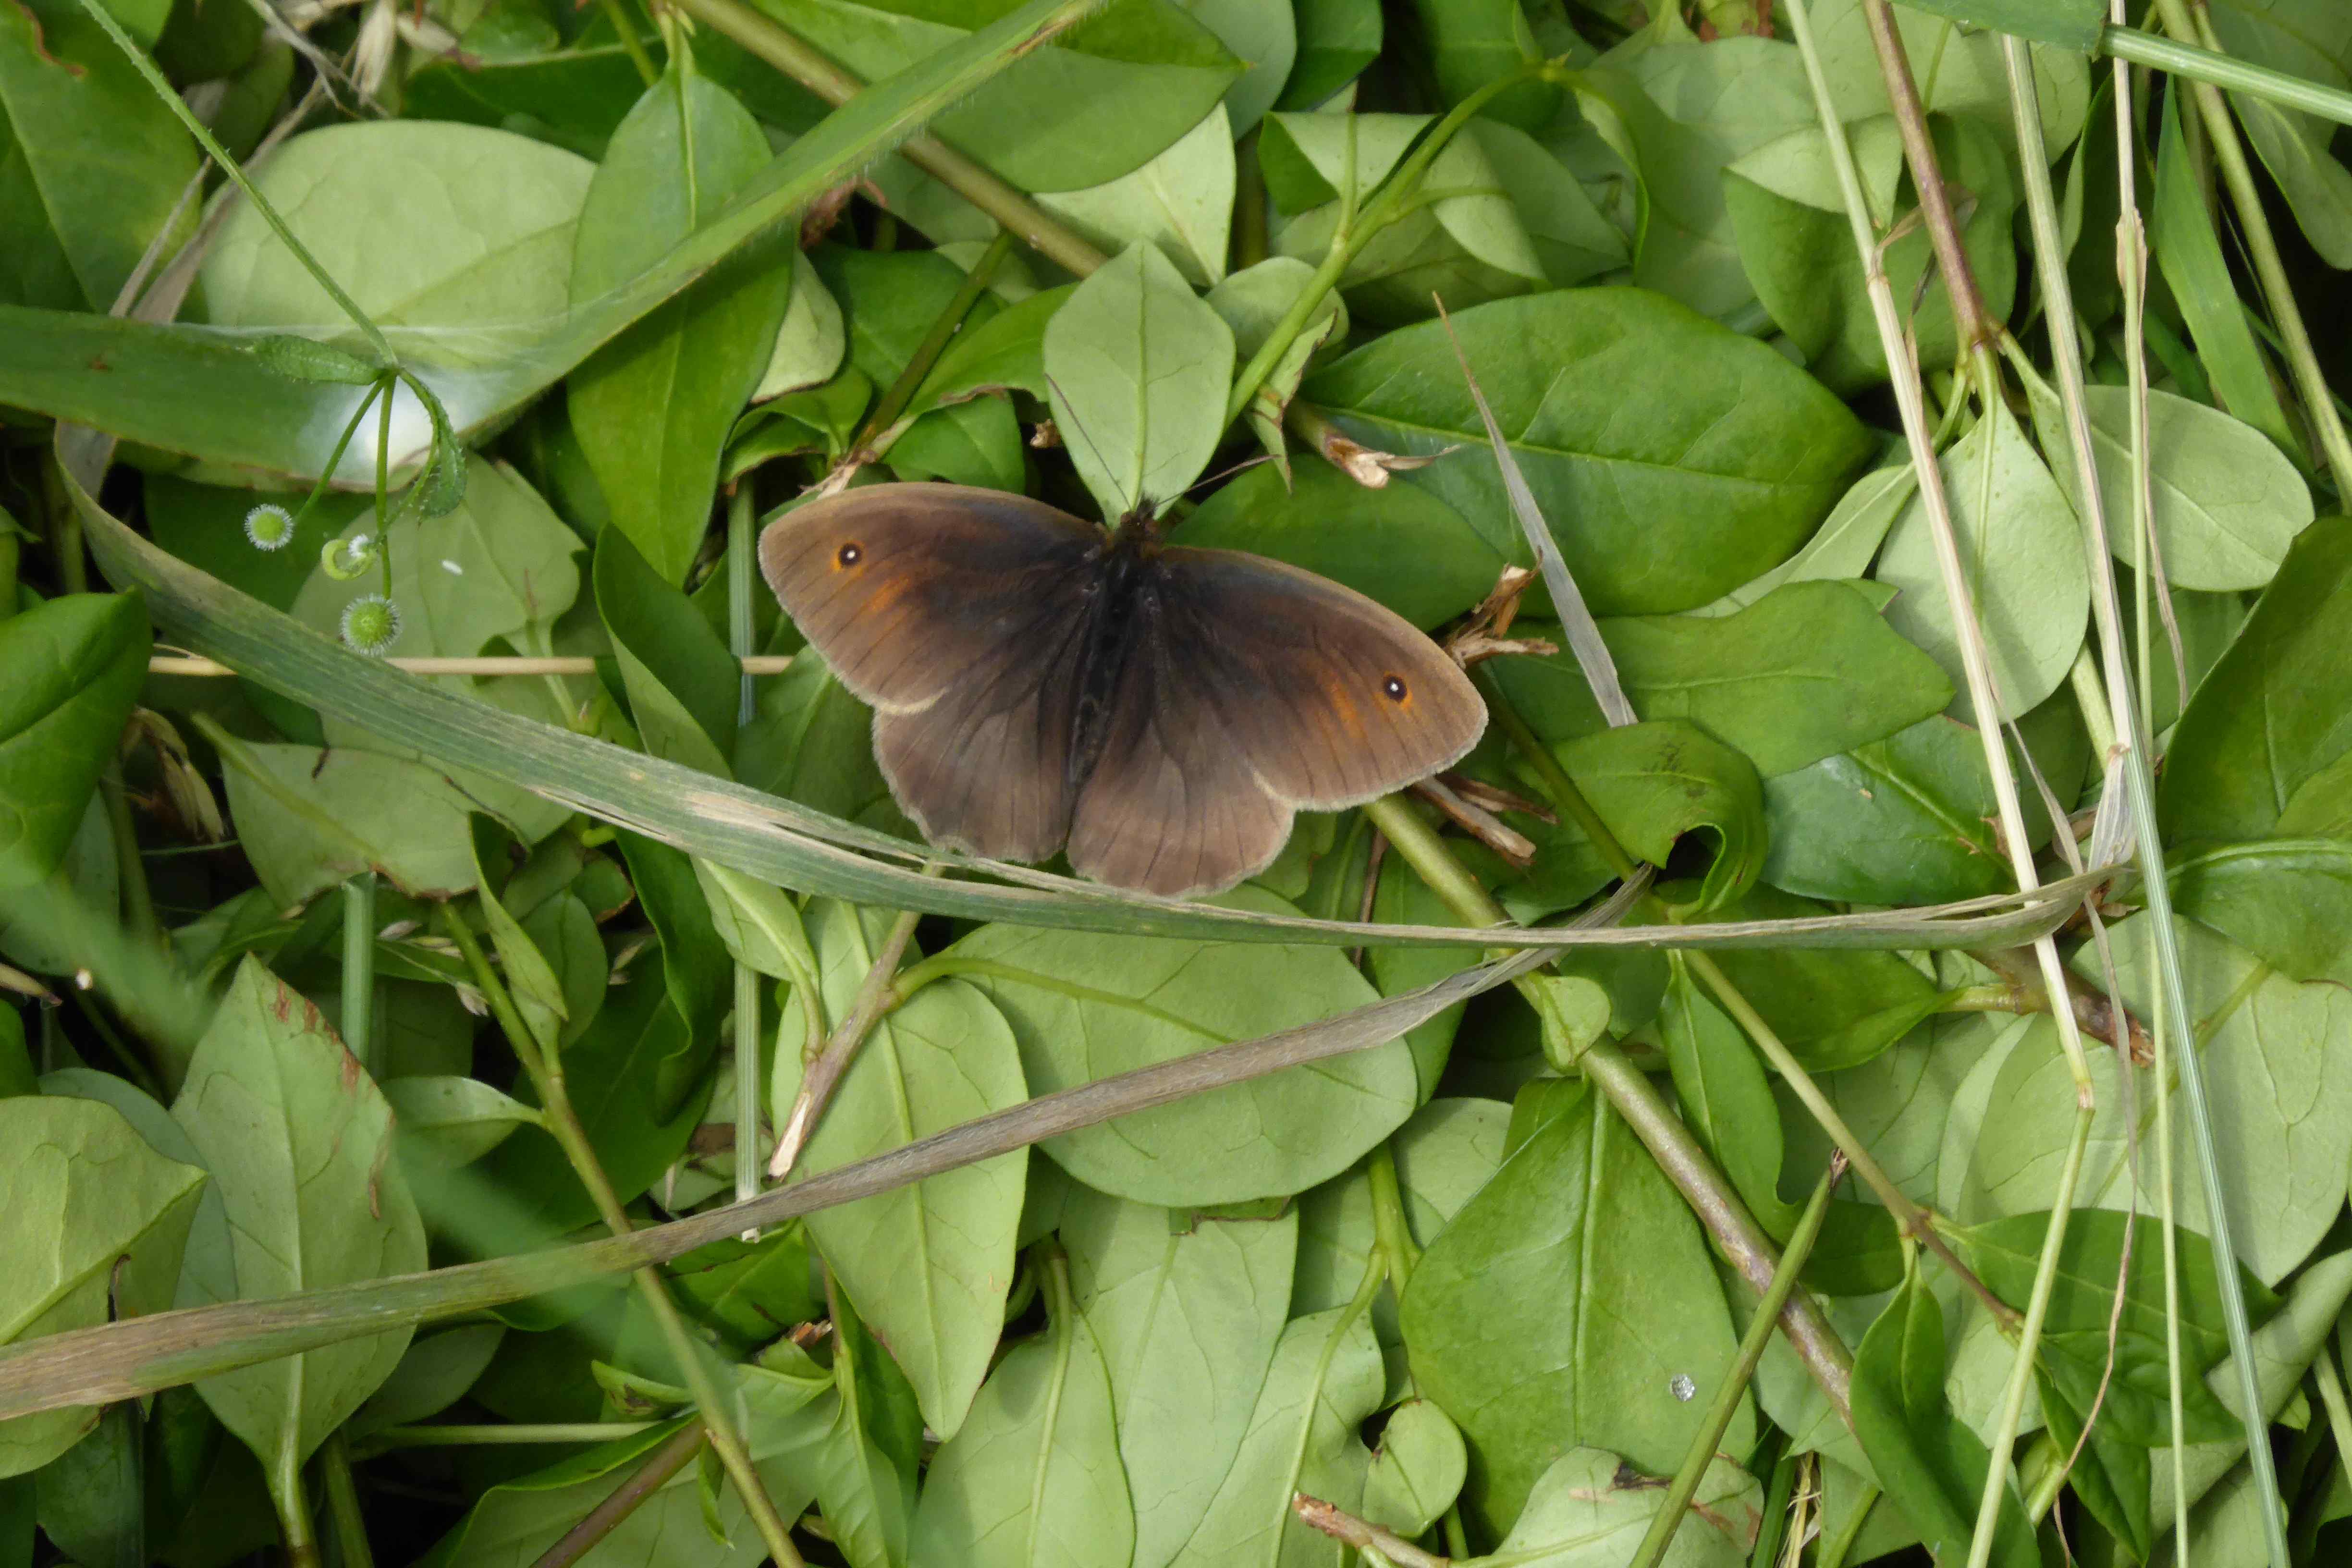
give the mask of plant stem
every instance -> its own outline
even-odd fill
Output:
[[[651,1453],[637,1468],[533,1563],[532,1568],[568,1568],[615,1529],[691,1461],[708,1439],[708,1430],[699,1420],[688,1419],[679,1430]]]
[[[541,1094],[547,1130],[555,1136],[607,1228],[617,1238],[634,1229],[571,1103],[559,1058],[541,1052],[475,935],[450,903],[436,906],[436,923],[460,951],[510,1046]],[[657,1269],[648,1266],[634,1271],[635,1283],[694,1398],[713,1446],[779,1568],[803,1568],[802,1560],[728,1415],[728,1406]]]
[[[1376,1243],[1385,1258],[1385,1268],[1394,1292],[1400,1300],[1422,1254],[1412,1237],[1401,1190],[1392,1146],[1385,1141],[1374,1148],[1367,1163],[1367,1182],[1370,1195]]]
[[[2308,112],[2341,124],[2352,125],[2352,93],[2234,58],[2223,52],[2121,25],[2107,25],[2101,36],[2098,50],[2118,62],[2152,68],[2199,84],[2250,94],[2290,109]]]
[[[21,550],[21,537],[4,511],[0,511],[0,622],[4,622],[16,612],[18,599],[18,573]]]
[[[1636,1134],[1719,1246],[1728,1261],[1760,1296],[1768,1289],[1778,1264],[1778,1254],[1718,1169],[1659,1096],[1648,1079],[1614,1043],[1603,1037],[1588,1046],[1578,1060],[1588,1078]],[[1440,836],[1393,795],[1363,808],[1398,853],[1466,926],[1507,926],[1508,914],[1448,851]],[[1790,1343],[1843,1420],[1850,1421],[1851,1353],[1807,1296],[1790,1298],[1780,1316]],[[1516,983],[1541,1016],[1550,1004],[1548,990],[1525,979]]]
[[[1960,357],[1968,358],[1996,339],[1999,331],[1976,282],[1960,240],[1960,229],[1942,180],[1923,174],[1937,166],[1934,143],[1906,54],[1896,31],[1885,0],[1863,0],[1863,9],[1920,202],[1920,206],[1953,309]]]
[[[99,787],[118,862],[121,904],[126,926],[136,940],[161,949],[163,943],[136,833],[136,827],[118,758],[110,758],[101,773]]]
[[[2200,1058],[2193,1040],[2173,920],[2169,883],[2155,807],[2147,734],[2141,731],[2139,704],[2133,700],[2084,396],[2083,374],[2072,331],[2058,327],[2073,321],[2071,295],[2045,163],[2033,167],[2042,152],[2031,68],[2022,45],[2011,39],[2004,47],[2036,241],[2036,260],[2052,319],[2055,363],[2076,460],[2097,627],[2137,837],[2141,877],[2163,998],[2162,1017],[2179,1037],[2179,1069],[2203,1178],[2210,1239],[2217,1259],[2235,1259]],[[2273,1568],[2287,1568],[2288,1553],[2239,1276],[2234,1267],[2217,1267],[2225,1329],[2238,1374],[2250,1465]],[[2216,90],[2200,83],[2196,90],[2218,147],[2227,139],[2222,163],[2243,173],[2243,155]],[[2281,268],[2275,279],[2286,312],[2272,302],[2291,348],[2303,330]],[[2352,473],[2352,452],[2338,465],[2345,433],[2338,424],[2328,459],[2340,487]],[[2157,0],[2170,31],[2183,32],[2188,23],[2182,0]],[[2261,247],[2270,242],[2266,228],[2256,242],[2254,224],[2241,211],[2267,291],[2273,274],[2261,265]],[[2064,1215],[2054,1210],[2042,1267],[2048,1267]],[[2334,417],[2323,378],[2314,382],[2326,420]],[[2005,1466],[2006,1452],[1995,1452],[1995,1477]],[[2062,1032],[2072,1024],[2072,1012],[2060,1012]]]
[[[343,1044],[363,1071],[373,1076],[376,1068],[372,1047],[374,954],[376,872],[371,869],[351,878],[341,885],[343,910],[341,1029]]]
[[[2290,282],[2242,143],[2221,89],[2200,79],[2191,89],[2239,218],[2241,233],[2281,340],[2282,348],[2340,496],[2352,487],[2352,441],[2338,413]],[[2167,32],[2185,44],[2200,35],[2186,0],[2153,0]]]
[[[1632,1560],[1634,1568],[1658,1568],[1749,1385],[1783,1307],[1795,1287],[1826,1215],[1836,1173],[1824,1172],[1789,1239],[1778,1267],[1745,1331],[1737,1353],[1670,1484],[1665,1498]]]
[[[880,432],[893,425],[909,405],[927,376],[992,279],[1012,247],[1014,239],[1009,229],[1000,229],[934,321],[898,376],[878,401],[850,447],[850,461],[875,441]]]
[[[893,984],[921,914],[918,910],[900,911],[874,960],[847,1014],[836,1026],[814,1061],[805,1062],[802,1085],[782,1128],[768,1171],[780,1182],[788,1176],[804,1150],[834,1093],[877,1020],[899,1000]]]
[[[325,1485],[328,1510],[333,1530],[341,1568],[373,1568],[373,1560],[352,1472],[349,1445],[341,1429],[330,1435],[320,1450],[320,1468]]]
[[[1309,1527],[1361,1553],[1370,1561],[1387,1563],[1393,1568],[1450,1568],[1449,1560],[1427,1552],[1385,1528],[1346,1512],[1334,1504],[1297,1492],[1292,1499],[1292,1510]]]
[[[425,1424],[394,1426],[370,1433],[357,1446],[362,1454],[406,1448],[548,1444],[597,1444],[635,1435],[657,1424],[651,1421],[562,1424],[505,1424],[501,1423]]]
[[[622,47],[635,67],[644,85],[649,89],[658,82],[660,74],[646,50],[622,0],[601,0],[602,9],[613,26]]]
[[[1040,255],[1083,279],[1106,263],[1108,258],[1021,192],[977,163],[928,133],[918,133],[898,145],[898,153],[962,197]],[[737,0],[676,0],[678,9],[715,29],[835,107],[846,103],[866,85],[772,19]]]

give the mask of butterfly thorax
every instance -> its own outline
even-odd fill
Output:
[[[1132,515],[1107,538],[1092,566],[1097,574],[1087,591],[1085,626],[1079,641],[1076,703],[1068,763],[1068,781],[1074,789],[1092,773],[1108,742],[1110,717],[1121,679],[1145,624],[1160,613],[1158,543],[1147,512],[1139,520]]]

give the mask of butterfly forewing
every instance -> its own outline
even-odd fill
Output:
[[[1237,552],[1171,549],[1158,556],[1153,583],[1140,604],[1103,755],[1078,795],[1068,848],[1073,867],[1099,879],[1172,896],[1222,888],[1260,870],[1279,852],[1296,809],[1343,809],[1397,789],[1459,761],[1483,732],[1486,712],[1474,687],[1449,658],[1408,623],[1365,596],[1298,568]]]
[[[771,525],[761,539],[761,568],[788,615],[851,692],[876,707],[875,753],[897,800],[931,841],[1004,859],[1042,860],[1063,844],[1073,806],[1066,766],[1077,696],[1076,643],[1085,624],[1101,532],[1055,509],[1020,496],[966,487],[923,484],[873,486],[804,505]]]

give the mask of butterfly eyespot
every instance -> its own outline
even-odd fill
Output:
[[[1402,702],[1405,700],[1408,695],[1407,684],[1400,678],[1391,674],[1383,680],[1381,688],[1383,694],[1393,701]]]
[[[863,547],[854,542],[841,546],[836,556],[837,565],[844,568],[854,567],[863,560]]]

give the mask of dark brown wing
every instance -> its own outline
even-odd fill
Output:
[[[1033,861],[1049,857],[1066,839],[1073,805],[1067,768],[1077,692],[1076,654],[1103,536],[1095,527],[1029,498],[971,487],[888,483],[853,490],[796,509],[766,529],[759,545],[761,571],[787,613],[850,691],[876,708],[876,756],[898,802],[931,841],[997,858]]]
[[[1453,764],[1475,745],[1486,724],[1485,704],[1454,662],[1409,623],[1361,595],[1297,568],[1235,552],[1168,549],[1136,605],[1135,637],[1115,700],[1105,752],[1081,787],[1068,842],[1072,866],[1097,879],[1172,897],[1222,889],[1265,868],[1281,849],[1296,809],[1334,810],[1364,803]]]

